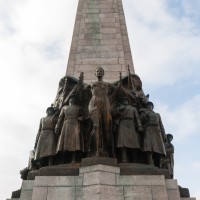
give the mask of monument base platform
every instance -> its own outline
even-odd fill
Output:
[[[120,175],[120,167],[109,166],[107,165],[97,164],[99,165],[80,167],[78,176],[36,176],[34,180],[29,180],[23,181],[22,185],[20,198],[12,198],[12,200],[195,200],[195,198],[181,198],[180,196],[179,187],[176,180],[170,179],[165,179],[164,175]],[[61,168],[65,168],[63,165]]]

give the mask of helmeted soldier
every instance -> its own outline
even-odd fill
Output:
[[[164,142],[166,138],[165,130],[161,119],[160,114],[153,111],[154,106],[152,102],[148,102],[146,105],[147,109],[142,112],[141,116],[141,120],[143,123],[144,132],[143,145],[143,151],[147,152],[147,154],[148,164],[153,165],[153,164],[158,167],[160,167],[160,160],[161,156],[166,154],[164,144]]]
[[[115,137],[116,141],[116,147],[120,154],[120,161],[123,162],[127,162],[127,150],[133,150],[131,154],[134,159],[134,163],[136,160],[136,155],[137,151],[141,148],[140,140],[138,131],[142,131],[142,125],[136,108],[130,105],[129,104],[128,98],[124,97],[121,101],[121,105],[115,109],[115,115],[118,115],[117,120],[118,120],[118,124]]]
[[[69,152],[73,155],[72,156],[71,162],[73,163],[78,161],[80,152],[84,151],[83,150],[83,137],[81,134],[80,126],[81,116],[81,110],[79,106],[77,104],[77,100],[75,95],[73,95],[69,97],[69,105],[65,105],[62,109],[58,119],[58,121],[55,128],[56,134],[59,135],[57,147],[57,152],[61,152],[65,154],[65,153]]]
[[[47,114],[47,116],[42,118],[40,121],[40,124],[38,132],[36,139],[35,145],[34,150],[35,148],[35,160],[39,162],[40,167],[44,166],[45,165],[52,165],[52,159],[53,155],[55,155],[56,146],[55,127],[55,123],[56,123],[53,117],[55,111],[53,107],[49,107],[46,112]],[[46,162],[46,159],[48,163],[44,163]]]

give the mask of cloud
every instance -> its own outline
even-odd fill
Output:
[[[127,12],[127,23],[134,61],[135,65],[136,73],[142,77],[146,84],[149,84],[153,87],[162,87],[166,85],[173,85],[180,82],[182,80],[193,79],[194,82],[200,84],[199,78],[200,70],[199,66],[200,60],[199,56],[200,34],[200,24],[192,20],[187,10],[188,6],[190,5],[191,9],[196,13],[194,9],[198,9],[191,6],[192,4],[186,5],[186,1],[185,0],[182,6],[183,11],[181,13],[184,15],[180,18],[174,14],[166,1],[153,1],[145,0],[143,1],[131,1],[124,4],[126,14]],[[174,8],[172,9],[180,9],[181,4]]]
[[[166,131],[171,133],[175,135],[177,140],[182,139],[180,140],[185,140],[189,137],[194,134],[198,134],[199,130],[200,118],[200,103],[199,105],[200,99],[200,95],[197,95],[180,105],[174,108],[172,108],[167,105],[163,105],[163,103],[161,102],[157,102],[157,105],[156,110],[160,112],[163,119],[163,121],[165,125]]]
[[[21,181],[19,177],[19,171],[27,165],[30,150],[33,148],[35,139],[37,132],[40,118],[45,116],[46,109],[53,101],[55,97],[59,80],[65,73],[75,17],[78,1],[68,1],[62,0],[58,1],[50,0],[49,1],[43,0],[14,1],[10,0],[2,0],[0,3],[0,68],[1,75],[0,84],[1,97],[0,101],[1,107],[0,117],[2,138],[0,142],[0,156],[4,163],[0,168],[3,173],[1,185],[4,192],[0,194],[2,200],[10,196],[12,191],[20,188]]]
[[[194,161],[192,164],[192,168],[196,170],[200,170],[200,161],[198,160],[199,161]]]

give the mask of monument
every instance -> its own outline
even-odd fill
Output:
[[[172,143],[173,135],[165,133],[165,129],[160,114],[153,111],[154,105],[145,94],[142,88],[142,80],[135,74],[130,47],[122,4],[122,0],[79,0],[78,7],[66,75],[59,82],[56,97],[51,106],[47,108],[47,115],[40,120],[38,133],[36,137],[34,150],[31,151],[28,166],[20,172],[23,180],[21,189],[12,193],[12,200],[106,200],[127,200],[131,199],[152,200],[193,200],[196,198],[190,198],[188,188],[181,188],[173,178],[174,159],[173,159],[174,147]]]

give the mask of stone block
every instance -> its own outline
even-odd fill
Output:
[[[173,179],[166,179],[166,185],[167,189],[172,189],[170,190],[175,189],[175,190],[179,189],[178,185],[177,180]]]
[[[124,188],[124,196],[125,198],[129,197],[134,199],[135,197],[135,199],[142,198],[140,199],[152,198],[152,195],[151,186],[127,186],[125,187]]]
[[[32,200],[47,200],[47,196],[48,188],[46,187],[35,187],[33,191],[33,193]]]
[[[83,59],[82,60],[82,64],[87,64],[85,65],[89,64],[94,65],[92,64],[97,64],[101,65],[104,64],[108,64],[112,65],[113,63],[113,65],[118,64],[118,58],[85,58]]]
[[[126,176],[119,176],[117,175],[116,177],[117,185],[121,185],[128,186],[132,185],[139,186],[165,186],[165,181],[164,176],[160,175],[152,175],[146,176],[140,175],[136,176],[132,175]]]
[[[121,200],[123,199],[123,187],[108,186],[100,185],[93,185],[91,186],[86,186],[82,188],[76,188],[76,199],[86,199],[90,200],[97,199]]]
[[[34,180],[24,180],[22,183],[22,190],[33,190],[34,184]]]
[[[31,190],[22,190],[20,198],[20,200],[32,200],[32,195],[33,191]]]
[[[115,174],[113,173],[97,171],[96,172],[86,173],[84,174],[83,179],[83,186],[96,185],[96,184],[105,185],[116,185],[116,181]]]
[[[69,186],[78,186],[82,185],[82,177],[78,176],[52,176],[54,177],[49,176],[45,177],[46,176],[42,177],[42,176],[39,177],[40,176],[36,177],[35,182],[35,186],[38,187],[45,187],[54,186],[52,187],[59,186],[57,187],[62,186],[64,187]]]
[[[103,45],[118,45],[119,44],[119,40],[117,39],[103,39],[99,42]]]
[[[8,200],[21,200],[18,198],[13,198],[11,199],[5,199]]]
[[[43,167],[39,170],[38,175],[39,176],[78,176],[79,174],[79,170],[80,164],[76,163],[72,164],[68,164],[55,166],[51,166]],[[76,70],[76,66],[78,65],[75,65],[74,68],[74,70]]]
[[[120,171],[119,167],[107,166],[99,164],[100,165],[96,165],[85,167],[81,167],[80,170],[80,174],[83,174],[93,172],[100,171],[104,172],[108,172],[118,174],[120,173]]]
[[[171,190],[167,190],[168,198],[168,200],[180,200],[180,194],[178,188],[177,190],[173,190],[169,189]]]
[[[160,186],[154,185],[156,186],[152,186],[152,192],[153,200],[168,200],[167,192],[166,190],[166,186]],[[175,200],[179,200],[177,199],[172,199]]]
[[[146,199],[138,198],[127,197],[123,199],[126,200],[154,200],[151,198],[144,198]]]
[[[47,199],[45,200],[74,200],[75,198],[75,187],[52,187],[48,188],[48,190]]]
[[[116,31],[117,33],[116,28],[101,28],[101,33],[116,33]]]

